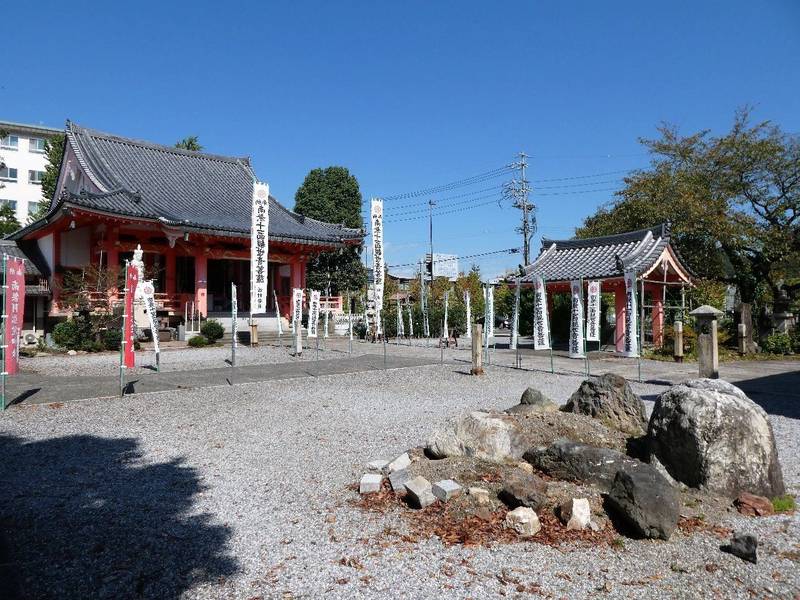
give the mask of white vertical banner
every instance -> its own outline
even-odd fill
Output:
[[[444,339],[449,337],[448,318],[449,292],[450,291],[445,291],[444,296],[444,306],[443,329],[443,335]]]
[[[292,305],[292,322],[291,324],[293,333],[298,334],[301,329],[303,302],[303,292],[302,288],[293,288]]]
[[[582,280],[573,280],[570,285],[571,287],[571,318],[570,322],[569,355],[570,358],[584,358],[584,331]]]
[[[250,260],[251,276],[250,309],[251,314],[265,313],[267,309],[268,285],[268,239],[269,217],[269,184],[254,181],[253,187],[251,233],[251,256]]]
[[[238,304],[236,283],[231,282],[231,319],[232,341],[232,348],[235,349],[238,344]]]
[[[636,286],[636,274],[632,271],[626,271],[624,275],[626,290],[626,308],[625,321],[624,344],[624,355],[630,357],[637,357],[639,354],[638,328],[637,326],[638,320]]]
[[[549,319],[546,286],[541,276],[534,277],[534,332],[534,350],[545,350],[551,348],[550,342]]]
[[[371,226],[373,258],[373,284],[375,309],[376,329],[381,334],[381,319],[380,315],[383,305],[385,266],[385,261],[383,241],[383,200],[379,198],[373,198],[371,201]]]
[[[308,322],[308,338],[316,338],[318,335],[318,325],[320,310],[320,292],[312,289],[310,298]]]
[[[328,290],[326,298],[326,309],[324,313],[323,328],[323,338],[328,338],[329,321],[330,305],[329,307],[330,299],[329,301],[330,296],[330,292]]]
[[[590,341],[601,342],[600,318],[601,314],[601,281],[588,281],[586,327],[586,340]]]
[[[159,363],[160,353],[158,325],[156,319],[156,307],[154,297],[154,285],[152,280],[146,280],[137,285],[135,291],[135,296],[144,303],[151,331],[151,336],[153,340],[154,350],[156,357],[156,362]]]
[[[485,298],[485,324],[486,336],[490,338],[494,337],[494,323],[495,319],[494,306],[494,289],[492,285],[487,285],[484,290]]]
[[[396,321],[397,337],[404,337],[405,333],[404,328],[404,323],[402,306],[400,301],[398,297],[397,302],[397,317]]]
[[[471,324],[471,302],[469,289],[464,292],[464,299],[466,315],[466,329],[465,336],[467,339],[471,339],[472,333]]]
[[[276,313],[277,321],[277,329],[278,335],[282,335],[283,331],[282,326],[282,316],[280,312],[280,306],[279,306],[277,294],[275,290],[273,290],[273,294]]]
[[[413,304],[409,301],[407,305],[408,311],[409,334],[409,338],[414,336],[413,321]]]
[[[430,331],[428,315],[428,300],[423,271],[420,269],[421,301],[421,306],[423,321],[423,333],[426,338],[430,337]]]
[[[520,285],[520,278],[516,278],[515,291],[512,324],[512,328],[510,345],[510,349],[516,350],[518,345],[519,325],[520,297],[521,290]]]

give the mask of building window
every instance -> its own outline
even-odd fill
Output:
[[[29,202],[28,205],[28,215],[32,215],[38,211],[40,206],[41,205],[37,202]]]
[[[4,206],[6,205],[10,206],[13,210],[16,210],[17,206],[17,202],[16,200],[4,199],[0,199],[0,205]]]
[[[0,169],[0,181],[16,182],[18,176],[17,169],[5,166]]]
[[[45,139],[41,138],[30,138],[29,143],[29,151],[37,153],[45,153]]]
[[[177,293],[195,293],[195,258],[192,256],[176,256],[176,289]]]
[[[14,150],[18,150],[19,140],[18,136],[8,135],[0,139],[0,148]]]
[[[43,171],[29,170],[28,173],[28,183],[33,184],[41,184],[44,173]]]

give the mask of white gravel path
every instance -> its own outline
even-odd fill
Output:
[[[800,519],[797,515],[755,519],[727,516],[731,526],[756,533],[763,542],[758,566],[720,552],[718,538],[702,534],[687,538],[677,533],[669,543],[626,540],[624,550],[588,549],[558,550],[534,543],[484,548],[443,547],[437,540],[397,545],[384,529],[403,526],[399,517],[366,514],[348,504],[355,495],[345,488],[359,478],[368,460],[391,457],[423,442],[432,429],[467,410],[482,407],[505,408],[515,403],[527,385],[534,385],[558,401],[564,401],[578,385],[582,377],[516,371],[492,366],[481,379],[462,374],[464,366],[445,365],[344,375],[68,403],[59,408],[20,405],[0,415],[0,525],[5,536],[22,536],[29,550],[0,568],[0,575],[15,574],[23,597],[94,598],[310,598],[314,597],[475,598],[499,595],[518,597],[517,586],[537,585],[545,597],[702,598],[794,597],[800,590]],[[787,485],[796,496],[800,490],[800,420],[771,415]],[[635,392],[651,397],[664,387],[634,383]],[[794,561],[778,555],[793,551]]]

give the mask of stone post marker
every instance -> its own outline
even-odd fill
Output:
[[[256,322],[252,321],[250,323],[250,346],[259,346],[258,333],[258,326]]]
[[[699,377],[715,379],[719,377],[718,335],[717,318],[724,314],[720,310],[708,305],[703,305],[688,313],[696,318],[698,331],[697,340],[697,346]]]
[[[747,352],[747,326],[743,323],[739,323],[737,327],[738,339],[738,351],[740,355],[745,355]]]
[[[677,319],[674,323],[674,361],[682,364],[684,355],[683,342],[683,322]]]
[[[470,373],[473,375],[483,375],[482,362],[482,325],[474,323],[472,331],[472,344],[471,348],[472,352],[472,367]]]

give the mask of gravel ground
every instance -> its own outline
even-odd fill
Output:
[[[550,597],[683,598],[795,597],[800,590],[800,519],[798,515],[751,519],[726,514],[722,519],[731,527],[757,534],[762,542],[758,566],[719,551],[720,539],[707,534],[675,535],[670,542],[626,540],[623,549],[556,549],[531,542],[490,548],[445,547],[435,539],[412,544],[400,541],[390,528],[403,529],[400,516],[367,514],[350,505],[356,495],[345,487],[358,480],[369,460],[392,457],[423,442],[433,428],[471,408],[510,407],[530,384],[562,403],[580,383],[580,376],[525,372],[492,366],[482,378],[465,376],[463,365],[446,364],[415,368],[164,393],[54,405],[18,406],[0,415],[0,478],[3,500],[0,504],[0,576],[23,597],[94,598],[226,598],[359,597],[458,598],[494,595],[524,596],[517,589],[537,590]],[[786,483],[795,496],[800,492],[800,420],[771,414]],[[650,399],[665,388],[654,384],[633,384],[636,392]],[[187,359],[201,364],[194,349]]]

